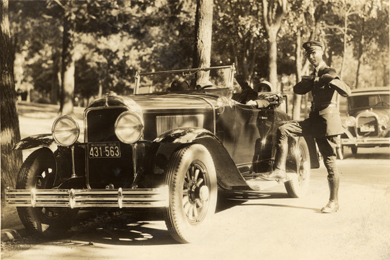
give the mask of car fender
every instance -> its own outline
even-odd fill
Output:
[[[51,134],[37,134],[39,135],[35,135],[27,137],[18,142],[14,147],[14,150],[22,150],[40,147],[47,147],[51,149],[53,152],[56,148],[56,146],[52,144],[54,144],[54,139]]]
[[[217,174],[218,184],[221,188],[226,190],[239,189],[250,189],[245,180],[237,168],[236,165],[223,145],[217,136],[205,129],[199,128],[181,128],[166,132],[158,137],[153,141],[155,148],[151,150],[156,151],[154,155],[155,157],[154,164],[158,164],[158,168],[163,169],[175,151],[191,144],[200,144],[206,147],[210,153],[213,159]]]

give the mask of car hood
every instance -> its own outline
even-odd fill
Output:
[[[380,116],[385,116],[385,115],[389,116],[390,114],[390,110],[378,109],[369,109],[365,110],[357,110],[353,111],[353,110],[349,112],[349,115],[355,117],[363,113],[368,114],[372,113],[377,115]]]

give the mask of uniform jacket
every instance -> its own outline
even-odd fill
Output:
[[[344,131],[342,127],[339,110],[337,102],[337,95],[339,94],[345,97],[349,96],[351,92],[350,88],[343,82],[339,78],[335,70],[323,63],[318,70],[317,78],[313,72],[313,75],[304,77],[299,83],[294,86],[294,92],[297,94],[305,94],[311,91],[313,96],[312,109],[308,119],[305,120],[301,123],[310,125],[310,134],[314,137],[332,136],[342,134]]]

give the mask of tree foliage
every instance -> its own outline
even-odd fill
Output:
[[[212,48],[210,60],[211,65],[226,65],[235,63],[239,74],[249,81],[257,77],[270,80],[271,71],[270,62],[277,65],[276,84],[280,84],[281,77],[288,77],[288,82],[283,84],[292,84],[299,79],[298,72],[305,72],[308,65],[302,56],[295,56],[301,49],[300,44],[308,39],[321,40],[325,43],[327,62],[343,73],[344,80],[353,87],[356,83],[358,73],[359,87],[369,86],[371,78],[386,78],[375,85],[388,84],[388,78],[384,72],[388,67],[388,3],[383,0],[358,1],[342,0],[309,0],[285,1],[221,0],[214,0]],[[85,100],[111,90],[124,94],[132,93],[135,71],[149,71],[188,68],[192,66],[194,53],[196,0],[181,0],[131,1],[109,0],[103,1],[87,0],[74,2],[72,9],[74,25],[73,41],[75,66],[74,79],[75,89],[72,95],[80,100]],[[12,26],[16,41],[15,67],[16,88],[31,88],[40,94],[41,100],[54,100],[60,84],[58,73],[61,64],[63,21],[63,7],[70,1],[48,0],[46,1],[12,1],[10,5]],[[359,59],[359,42],[364,32],[364,42]],[[275,37],[276,51],[271,49],[270,36]],[[280,22],[280,29],[269,30],[276,21]],[[365,31],[361,30],[363,16],[365,20]],[[345,31],[345,16],[349,21]],[[366,3],[364,9],[357,3]],[[374,8],[368,13],[369,5]],[[290,11],[284,17],[285,9]],[[264,12],[264,2],[268,12]],[[298,32],[301,42],[297,42]],[[359,60],[361,68],[359,73],[358,66]],[[301,63],[297,66],[297,57]]]

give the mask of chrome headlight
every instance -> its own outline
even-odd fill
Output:
[[[386,126],[389,122],[389,117],[386,115],[381,115],[383,116],[379,116],[379,124],[384,125],[382,126]]]
[[[350,127],[355,126],[356,122],[356,118],[352,116],[348,116],[350,117],[347,117],[346,121],[346,125]]]
[[[142,135],[144,126],[142,118],[137,114],[130,112],[131,111],[126,111],[119,115],[119,116],[116,121],[115,126],[115,133],[119,140],[123,142],[124,143],[130,144],[134,143],[140,139]]]
[[[69,116],[62,116],[58,118],[57,118],[53,124],[52,129],[52,134],[54,139],[59,145],[66,146],[70,146],[76,142],[78,138],[80,133],[80,129],[77,122],[71,117]]]

